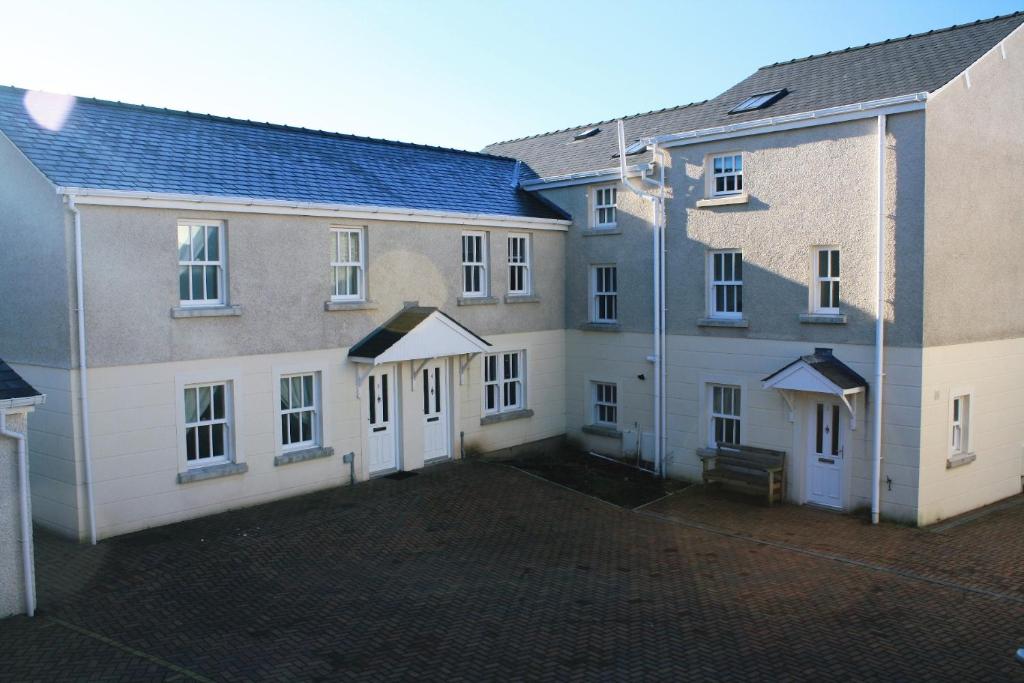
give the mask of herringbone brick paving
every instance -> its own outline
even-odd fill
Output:
[[[38,545],[41,617],[0,621],[0,680],[182,680],[192,673],[215,680],[819,680],[1024,680],[1024,669],[1012,659],[1015,648],[1024,642],[1024,604],[768,546],[613,508],[499,465],[469,462],[438,466],[405,481],[380,480],[105,541],[91,549],[44,537]],[[1013,561],[1024,561],[1015,547],[1024,518],[1018,507],[1015,537],[994,540]],[[983,520],[946,532],[957,539],[979,532],[985,543],[993,542]],[[85,637],[79,630],[100,634],[116,644]],[[76,632],[58,625],[55,618],[76,626]]]

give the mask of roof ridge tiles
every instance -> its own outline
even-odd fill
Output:
[[[1024,15],[1024,11],[1017,11],[1009,14],[999,15],[986,19],[979,19],[973,22],[964,23],[918,33],[912,33],[902,37],[890,38],[881,41],[869,42],[859,46],[851,46],[844,48],[787,60],[780,61],[759,67],[758,71],[772,68],[777,66],[793,64],[843,53],[894,43],[951,31]]]
[[[69,95],[77,100],[87,101],[100,105],[152,112],[162,112],[167,114],[225,122],[233,124],[320,135],[327,137],[348,139],[411,148],[415,148],[481,157],[487,157],[501,160],[514,161],[511,157],[483,152],[382,138],[345,133],[272,122],[257,121],[208,113],[131,103],[115,100],[107,100],[100,98]],[[28,92],[28,89],[12,85],[0,84],[0,89]],[[66,93],[52,93],[66,95]]]
[[[671,111],[681,110],[706,103],[710,100],[706,99],[700,101],[696,101],[680,105],[671,106],[653,110],[613,118],[564,128],[511,139],[504,140],[488,144],[487,147],[516,142],[558,134],[565,133],[580,129],[586,129],[596,126],[608,124],[620,120],[628,120],[645,116]]]

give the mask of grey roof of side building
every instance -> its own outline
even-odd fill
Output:
[[[625,117],[624,122],[627,144],[642,138],[683,132],[760,119],[937,90],[957,76],[1024,22],[1024,11],[1003,16],[765,66],[711,100]],[[615,121],[610,120],[488,145],[485,152],[515,157],[524,161],[523,179],[550,177],[612,168],[618,166]],[[747,96],[787,88],[788,94],[764,109],[734,114],[727,113]],[[577,133],[596,127],[602,131],[581,141],[572,140]],[[648,153],[629,157],[630,164],[649,161]]]
[[[0,401],[5,401],[13,399],[17,399],[32,398],[42,396],[42,394],[34,388],[12,369],[7,363],[0,359]]]
[[[381,207],[564,220],[566,213],[515,186],[516,160],[494,155],[320,131],[78,97],[61,130],[52,132],[36,123],[24,105],[26,90],[0,85],[0,130],[56,185],[66,187]]]

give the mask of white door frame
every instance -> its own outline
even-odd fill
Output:
[[[848,510],[850,498],[853,448],[851,448],[852,436],[850,425],[851,414],[840,398],[822,394],[810,394],[806,397],[803,414],[804,437],[801,450],[803,454],[802,462],[803,502],[839,510]],[[838,465],[839,480],[838,507],[813,498],[811,493],[812,481],[811,472],[819,457],[829,458],[830,443],[823,443],[824,455],[818,455],[816,448],[816,410],[819,403],[828,406],[839,406],[839,445],[841,461]]]
[[[445,357],[432,359],[423,366],[417,379],[420,385],[419,403],[421,422],[424,434],[423,443],[423,455],[425,464],[453,458],[452,421],[452,391],[449,372],[449,359]],[[443,429],[445,448],[445,453],[442,457],[437,455],[428,458],[426,448],[427,441],[426,437],[427,429],[432,424],[437,424]],[[432,384],[431,380],[424,382],[423,372],[433,373],[435,370],[440,396],[434,396],[435,403],[430,406],[430,415],[422,411],[424,395],[422,392],[428,391]]]
[[[401,456],[401,417],[398,407],[398,396],[400,392],[400,381],[397,368],[393,365],[381,365],[372,369],[366,379],[366,389],[362,392],[365,397],[362,410],[363,426],[362,430],[367,477],[372,477],[385,474],[402,469]],[[388,418],[387,425],[390,429],[393,458],[393,466],[382,468],[375,470],[371,469],[370,456],[371,441],[370,406],[371,397],[376,393],[370,391],[370,384],[376,377],[387,376],[387,404]]]

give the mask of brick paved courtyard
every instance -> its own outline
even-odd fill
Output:
[[[473,680],[1024,680],[1024,669],[1012,656],[1024,640],[1024,506],[1015,500],[975,519],[937,531],[888,527],[870,529],[855,519],[789,507],[770,510],[688,489],[636,512],[620,509],[498,464],[471,462],[434,467],[404,481],[380,480],[114,539],[89,549],[44,536],[38,540],[40,610],[37,618],[0,620],[0,680],[30,680]]]

